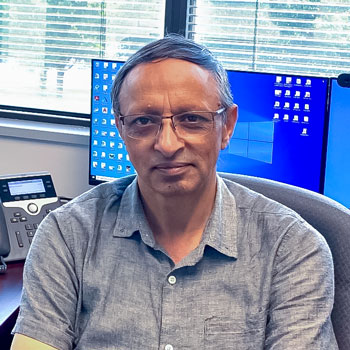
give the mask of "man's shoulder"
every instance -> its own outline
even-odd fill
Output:
[[[264,242],[265,246],[270,248],[277,247],[281,249],[293,250],[295,246],[308,248],[317,247],[323,247],[322,250],[328,253],[328,248],[324,237],[313,227],[296,212],[288,207],[246,187],[227,179],[222,179],[229,191],[235,198],[237,214],[237,218],[241,232],[246,232],[238,236],[245,240],[247,237],[249,241]]]
[[[242,185],[235,182],[225,178],[221,178],[224,182],[230,193],[234,196],[237,208],[241,210],[247,210],[258,213],[274,214],[279,215],[291,215],[289,216],[300,218],[299,214],[282,204]]]

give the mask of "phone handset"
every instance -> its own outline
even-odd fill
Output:
[[[0,210],[0,273],[2,273],[6,272],[7,266],[3,257],[8,255],[10,251],[10,246],[8,233],[7,229],[4,215],[2,210]]]

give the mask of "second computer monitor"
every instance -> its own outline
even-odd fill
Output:
[[[331,92],[329,116],[329,128],[325,177],[324,194],[338,201],[345,206],[350,208],[350,87],[342,86],[338,84],[337,79],[332,79],[331,84]]]

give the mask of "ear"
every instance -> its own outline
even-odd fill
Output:
[[[118,116],[115,116],[115,123],[119,133],[120,137],[122,137],[123,139],[122,132],[122,124]]]
[[[230,140],[234,130],[237,121],[238,115],[238,106],[234,104],[234,105],[226,109],[226,121],[223,126],[221,148],[222,150],[226,148]]]

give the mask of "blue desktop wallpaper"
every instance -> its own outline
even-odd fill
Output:
[[[218,171],[246,174],[268,178],[299,186],[316,191],[320,191],[322,168],[322,157],[328,80],[323,78],[231,71],[227,71],[235,103],[239,106],[239,119],[233,136],[229,145],[220,155],[217,165]],[[134,173],[135,170],[130,162],[123,142],[120,137],[116,128],[111,106],[110,92],[114,76],[123,63],[114,61],[92,60],[91,113],[90,166],[89,183],[94,184]]]
[[[263,177],[295,185],[315,191],[320,191],[322,168],[322,155],[324,144],[324,134],[326,110],[328,79],[321,78],[246,72],[228,71],[228,74],[234,101],[238,106],[239,117],[235,132],[228,148],[220,154],[217,166],[219,171],[237,173]]]
[[[350,209],[350,88],[343,87],[339,86],[336,79],[332,79],[331,86],[331,92],[329,118],[328,145],[327,149],[324,194],[336,200]]]

